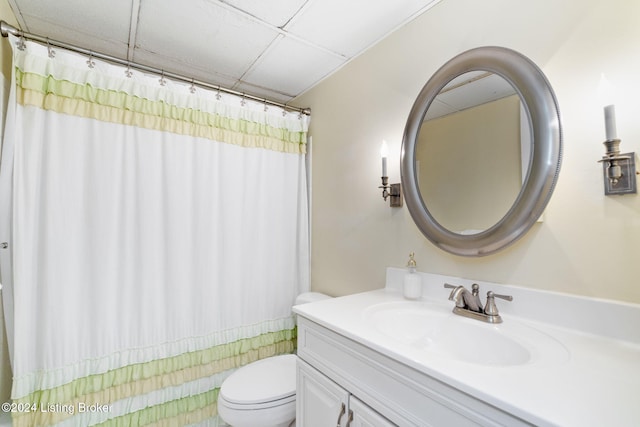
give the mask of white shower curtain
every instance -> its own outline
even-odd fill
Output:
[[[0,242],[9,242],[9,249],[0,250],[6,323],[14,379],[12,391],[14,426],[51,425],[217,425],[215,398],[221,382],[235,367],[263,357],[294,351],[295,325],[290,309],[297,293],[308,289],[308,217],[304,157],[308,117],[223,94],[219,101],[216,93],[150,76],[98,61],[56,48],[53,59],[47,47],[29,41],[23,51],[14,47],[21,41],[13,37],[14,68],[0,173],[2,212]]]

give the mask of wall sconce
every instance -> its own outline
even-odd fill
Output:
[[[392,184],[388,184],[387,166],[388,150],[387,142],[383,140],[380,152],[382,160],[382,186],[378,187],[382,189],[382,196],[385,201],[390,197],[390,207],[403,207],[403,199],[401,185],[400,183]]]
[[[635,152],[621,154],[619,148],[621,140],[617,137],[614,105],[608,105],[604,107],[606,138],[604,142],[606,153],[599,162],[603,163],[603,171],[605,195],[622,194],[633,194],[637,193],[635,157]]]

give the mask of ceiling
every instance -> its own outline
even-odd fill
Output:
[[[441,0],[165,0],[8,0],[22,30],[59,41],[262,98],[286,103],[315,85],[381,39],[427,10]]]

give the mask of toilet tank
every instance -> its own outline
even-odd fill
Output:
[[[321,293],[315,292],[307,292],[299,294],[295,301],[295,305],[304,304],[331,298],[330,296]]]

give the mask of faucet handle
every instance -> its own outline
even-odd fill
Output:
[[[491,293],[493,294],[493,297],[503,299],[508,301],[512,301],[513,299],[513,297],[509,295],[506,295],[496,294],[491,291],[489,291],[488,294]]]
[[[492,291],[487,291],[487,297],[486,304],[484,310],[484,314],[491,316],[498,316],[499,312],[495,303],[495,297],[509,301],[513,301],[513,297],[509,295],[496,294]]]

